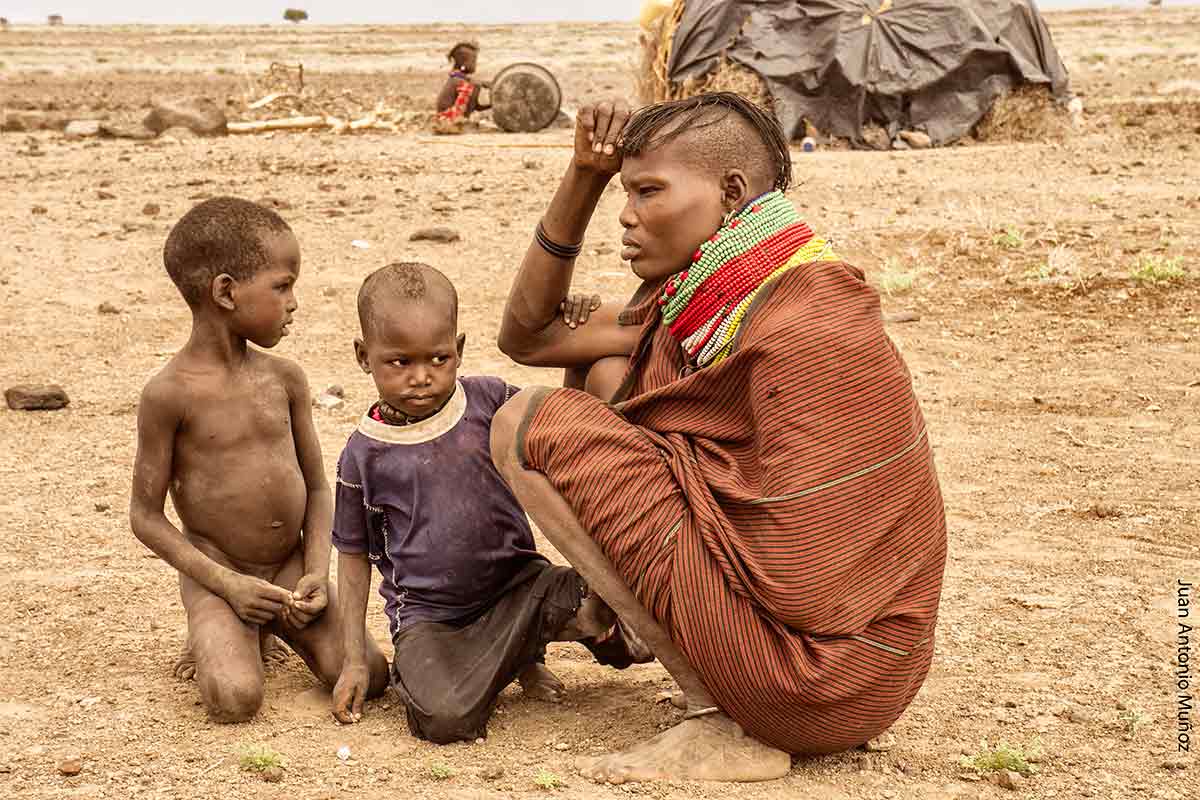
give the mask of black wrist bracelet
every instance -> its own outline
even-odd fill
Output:
[[[535,234],[535,238],[538,244],[549,254],[555,257],[565,259],[573,259],[578,256],[582,248],[582,242],[571,245],[566,245],[558,243],[549,238],[545,232],[543,224],[539,221]]]

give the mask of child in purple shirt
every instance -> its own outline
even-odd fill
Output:
[[[362,338],[354,341],[358,363],[373,377],[380,396],[351,436],[339,460],[332,542],[338,550],[338,590],[344,604],[345,665],[334,691],[334,714],[342,723],[360,720],[367,684],[363,627],[372,562],[382,574],[381,591],[395,651],[391,672],[413,735],[439,743],[482,737],[499,693],[515,678],[530,696],[557,702],[565,687],[542,663],[548,641],[581,640],[605,662],[621,667],[634,659],[620,646],[621,630],[610,612],[573,569],[551,565],[536,550],[526,515],[492,463],[489,441],[492,416],[517,389],[494,377],[456,377],[466,336],[457,333],[457,294],[441,272],[422,264],[391,264],[367,276],[358,295]]]

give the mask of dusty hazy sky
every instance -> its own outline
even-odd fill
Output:
[[[283,10],[288,7],[305,8],[313,23],[409,23],[445,21],[486,22],[571,20],[632,20],[641,8],[641,0],[450,0],[392,0],[388,2],[372,2],[368,0],[199,0],[195,2],[164,2],[160,0],[108,0],[104,2],[81,0],[9,0],[0,5],[3,15],[14,21],[42,21],[51,13],[63,14],[66,23],[147,22],[273,23],[281,20]]]
[[[51,13],[62,14],[67,23],[110,23],[114,22],[251,24],[281,22],[283,8],[293,6],[307,10],[313,23],[515,22],[566,20],[633,20],[641,6],[641,0],[393,0],[389,2],[371,2],[367,0],[200,0],[174,3],[156,0],[8,0],[0,6],[0,12],[14,22],[41,22]],[[1145,5],[1145,0],[1043,0],[1039,5],[1044,8],[1095,5]]]

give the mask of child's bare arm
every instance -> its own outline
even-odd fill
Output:
[[[332,494],[324,471],[321,447],[313,419],[310,388],[302,369],[297,365],[284,361],[285,378],[288,383],[293,434],[298,461],[307,486],[307,502],[303,526],[304,548],[304,573],[297,585],[294,594],[295,605],[291,610],[290,620],[299,627],[306,625],[321,613],[328,603],[328,586],[333,508]]]
[[[332,711],[337,720],[345,724],[356,722],[361,719],[363,703],[366,696],[370,681],[366,655],[365,632],[365,618],[371,581],[371,566],[366,554],[338,553],[338,590],[345,655],[342,670],[332,695]]]
[[[164,382],[155,379],[143,390],[138,413],[138,445],[131,492],[130,521],[134,535],[157,555],[181,573],[195,580],[211,592],[226,599],[244,621],[261,624],[271,621],[291,603],[291,593],[266,581],[240,574],[221,565],[203,553],[167,519],[164,508],[168,486],[172,476],[175,439],[182,415],[177,399]]]

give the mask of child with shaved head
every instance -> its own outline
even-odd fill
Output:
[[[333,541],[338,551],[339,589],[344,600],[345,663],[334,691],[335,716],[342,722],[358,721],[369,685],[369,670],[363,658],[363,631],[372,562],[383,576],[380,588],[395,650],[391,678],[405,706],[412,734],[439,744],[482,737],[499,693],[516,678],[528,695],[556,702],[564,687],[542,662],[549,641],[604,638],[610,663],[630,663],[627,656],[613,654],[620,640],[611,615],[573,569],[551,565],[537,552],[525,513],[500,477],[489,455],[491,416],[518,390],[496,377],[457,377],[466,336],[457,330],[457,293],[447,277],[425,264],[395,262],[366,277],[357,298],[362,337],[353,342],[358,364],[373,378],[380,398],[367,410],[342,453],[338,464]]]
[[[195,676],[208,714],[217,722],[244,722],[257,712],[264,694],[262,656],[273,632],[285,640],[325,685],[333,686],[343,663],[336,597],[327,587],[330,550],[331,498],[312,417],[309,386],[299,365],[265,353],[287,335],[297,306],[293,288],[300,271],[299,245],[289,226],[275,212],[246,200],[221,196],[191,209],[171,230],[164,251],[165,268],[192,312],[190,340],[143,389],[138,416],[138,443],[131,498],[131,524],[136,537],[178,571],[188,627],[188,645],[176,669],[181,678]],[[386,688],[387,664],[381,652],[372,645],[360,654],[370,673],[367,694],[379,694]],[[168,491],[182,524],[177,529],[163,511]]]

